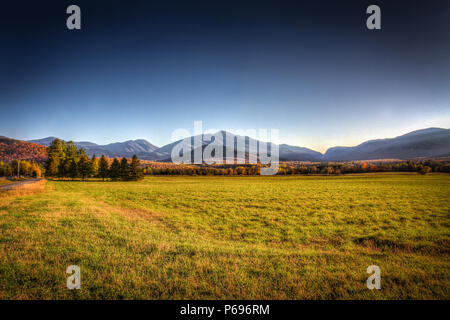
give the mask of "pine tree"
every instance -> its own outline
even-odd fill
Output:
[[[61,160],[60,161],[58,168],[58,177],[61,178],[69,176],[70,168],[70,159],[66,158]]]
[[[72,141],[68,141],[70,142],[65,143],[65,145],[66,153],[65,151],[66,157],[73,159],[71,158],[78,158],[79,153],[78,152],[77,148],[73,142]]]
[[[55,138],[51,143],[48,149],[48,152],[49,156],[52,156],[56,158],[60,158],[65,156],[66,152],[66,148],[65,143],[64,141],[57,138]]]
[[[84,180],[91,175],[92,169],[91,162],[87,155],[84,154],[80,156],[80,160],[78,162],[78,166],[79,174],[83,180]]]
[[[139,161],[136,155],[133,155],[130,166],[130,179],[135,181],[139,180],[143,178],[143,174],[142,170],[139,165]]]
[[[114,181],[116,181],[120,176],[121,167],[119,161],[115,158],[114,158],[109,170],[109,177]]]
[[[72,179],[73,180],[78,177],[78,166],[76,161],[74,160],[76,159],[72,159],[70,164],[69,171],[69,175]]]
[[[104,155],[102,155],[99,162],[99,169],[98,171],[99,175],[103,180],[104,181],[107,176],[108,178],[109,172],[108,173],[109,169],[108,163]]]
[[[123,180],[129,180],[130,176],[130,170],[129,166],[128,161],[124,156],[121,160],[120,165],[120,178]]]
[[[59,176],[59,169],[61,161],[66,158],[66,147],[65,142],[57,138],[55,138],[51,143],[48,149],[48,159],[46,165],[46,172],[47,176]]]
[[[59,163],[58,159],[55,159],[54,156],[50,156],[50,154],[47,162],[46,165],[46,175],[50,177],[53,177],[58,175],[58,171]]]

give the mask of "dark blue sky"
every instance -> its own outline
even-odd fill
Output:
[[[21,139],[30,139],[50,136],[103,143],[143,138],[159,146],[170,142],[172,131],[178,128],[192,129],[194,120],[202,120],[205,128],[230,129],[279,128],[281,142],[309,147],[321,151],[333,145],[354,145],[371,138],[392,137],[412,130],[433,126],[450,127],[450,1],[271,1],[73,1],[45,1],[2,1],[0,13],[0,134]],[[82,13],[82,31],[69,31],[66,27],[66,7],[71,4],[80,5]],[[366,28],[366,7],[377,3],[382,9],[382,30],[371,31]]]

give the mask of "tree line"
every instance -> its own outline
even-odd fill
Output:
[[[38,163],[22,160],[14,160],[9,163],[4,162],[0,160],[0,176],[22,176],[29,177],[40,178],[42,174],[42,168]]]
[[[88,178],[95,177],[104,179],[110,179],[114,181],[120,180],[124,181],[133,180],[138,180],[143,177],[143,173],[140,167],[140,163],[136,155],[133,156],[130,162],[124,156],[120,161],[115,157],[110,164],[107,158],[103,154],[99,160],[94,153],[90,159],[83,148],[78,149],[72,141],[66,142],[64,140],[54,139],[48,149],[48,159],[45,166],[46,177],[68,178],[75,179],[80,178],[84,180]]]
[[[384,163],[368,163],[364,162],[346,163],[330,163],[312,164],[280,163],[277,175],[299,175],[316,174],[333,175],[357,173],[384,172],[416,172],[422,174],[426,174],[430,172],[443,172],[450,173],[450,163],[445,162],[429,161],[420,162],[406,161],[407,162]],[[228,176],[243,175],[259,175],[261,166],[256,165],[226,166],[202,165],[179,165],[170,167],[162,167],[148,166],[143,169],[145,175],[206,175],[224,175]]]

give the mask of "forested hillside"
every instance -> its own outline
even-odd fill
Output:
[[[0,160],[8,163],[14,160],[20,159],[21,160],[33,161],[39,163],[44,163],[47,158],[47,147],[37,144],[9,138],[0,136]]]

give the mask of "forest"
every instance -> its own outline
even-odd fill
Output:
[[[105,179],[108,178],[114,181],[120,180],[125,181],[129,180],[134,181],[141,179],[143,174],[139,161],[135,154],[130,161],[124,157],[119,161],[117,158],[112,159],[108,159],[103,155],[98,159],[95,154],[90,158],[83,148],[78,149],[71,141],[67,142],[59,139],[54,139],[48,149],[48,158],[45,165],[45,173],[46,177],[70,178],[73,179],[81,178],[83,180],[94,177]]]
[[[313,175],[317,174],[326,175],[333,175],[363,173],[390,172],[416,172],[420,174],[426,174],[432,172],[443,172],[450,173],[450,163],[444,162],[427,160],[416,162],[412,161],[396,162],[381,162],[377,163],[357,162],[352,162],[344,163],[340,162],[330,163],[314,163],[310,164],[300,163],[280,163],[277,175]],[[262,165],[173,165],[169,166],[156,163],[152,163],[143,169],[143,174],[148,175],[224,175],[229,176],[240,175],[259,175]]]

